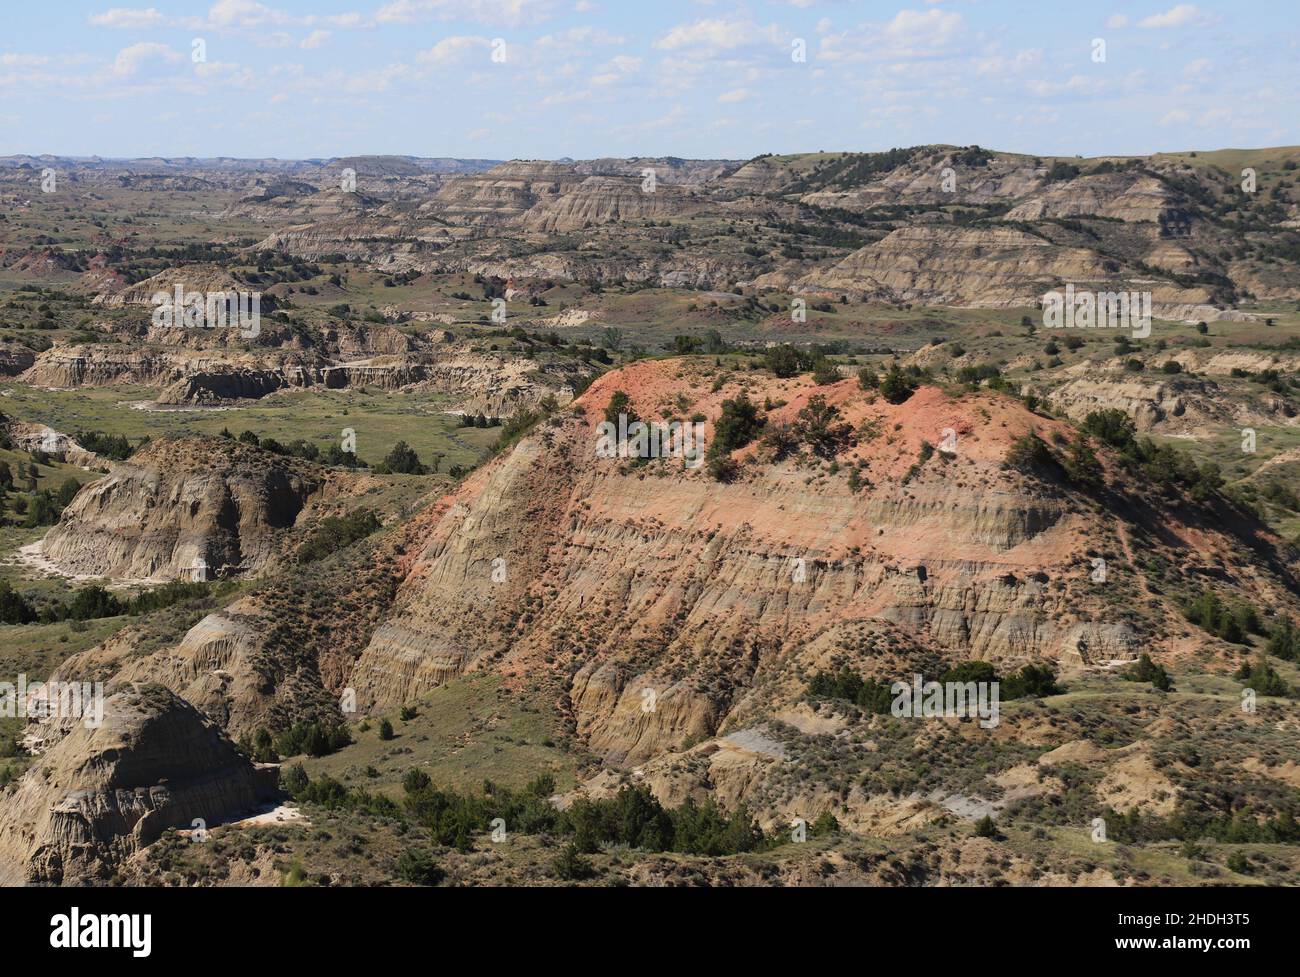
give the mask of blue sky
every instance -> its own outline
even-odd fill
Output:
[[[0,152],[124,156],[324,157],[365,153],[501,158],[538,158],[649,155],[744,158],[763,152],[866,150],[940,142],[1046,154],[1099,154],[1300,144],[1300,6],[1293,0],[1248,3],[1093,0],[1087,3],[1016,0],[429,0],[221,0],[210,2],[60,0],[56,3],[7,3],[0,45]],[[796,40],[804,41],[806,61],[792,58]],[[202,40],[206,60],[194,61],[194,41]],[[1093,59],[1096,40],[1105,41],[1105,60]]]

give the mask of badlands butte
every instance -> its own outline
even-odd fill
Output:
[[[1035,157],[969,147],[923,146],[877,153],[814,153],[739,160],[629,159],[509,161],[366,157],[306,161],[12,157],[0,160],[0,684],[0,882],[11,885],[1284,885],[1300,872],[1300,203],[1298,147],[1095,159]],[[1150,323],[1052,329],[1042,297],[1065,291],[1149,295]],[[892,683],[997,682],[996,714],[898,715]],[[702,457],[601,449],[620,419],[702,430]],[[257,296],[253,325],[187,324],[158,310],[175,293]]]

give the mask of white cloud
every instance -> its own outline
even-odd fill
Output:
[[[1114,14],[1106,21],[1105,26],[1110,29],[1122,29],[1129,26],[1130,21],[1127,15],[1121,14]]]
[[[208,22],[218,29],[227,27],[256,28],[270,25],[283,26],[302,22],[288,14],[269,7],[254,0],[217,0],[208,11]]]
[[[1015,56],[1011,58],[1004,57],[997,55],[981,59],[977,63],[977,70],[980,75],[1002,76],[1021,73],[1042,64],[1044,52],[1040,49],[1025,49],[1017,52]]]
[[[675,27],[654,43],[655,47],[663,50],[702,49],[715,54],[762,43],[783,44],[787,42],[774,25],[762,27],[750,21],[715,19],[703,19],[690,24],[682,24]]]
[[[152,61],[161,61],[167,63],[174,63],[182,60],[181,55],[164,44],[153,42],[142,42],[130,46],[119,51],[114,62],[113,70],[116,75],[127,76],[136,74],[143,65]]]
[[[516,27],[538,24],[555,16],[557,0],[392,0],[377,11],[374,17],[375,23],[414,23],[429,19],[470,19],[492,26]]]
[[[154,8],[141,9],[121,8],[113,8],[103,13],[92,15],[89,19],[90,25],[102,27],[138,29],[159,26],[165,22],[165,17]]]
[[[910,10],[901,10],[885,28],[885,34],[898,43],[909,44],[924,42],[935,44],[945,43],[952,38],[961,27],[963,18],[960,13],[931,10],[924,13]]]
[[[1166,12],[1150,16],[1140,21],[1138,26],[1144,28],[1155,29],[1183,27],[1200,21],[1200,10],[1193,4],[1178,4]]]
[[[303,49],[315,49],[321,47],[331,35],[330,31],[318,29],[312,32],[300,42],[299,47]]]
[[[1159,121],[1159,126],[1167,126],[1180,124],[1184,124],[1190,121],[1190,115],[1186,110],[1176,109],[1165,114]]]
[[[7,67],[33,67],[48,64],[51,59],[43,55],[5,53],[7,54],[0,55],[0,65]]]
[[[748,98],[751,94],[749,90],[744,88],[740,88],[726,92],[718,97],[717,101],[721,103],[735,103],[740,102]]]
[[[820,40],[818,58],[829,63],[873,63],[878,65],[892,60],[903,61],[935,58],[955,55],[964,43],[975,40],[974,32],[967,30],[961,14],[933,9],[923,12],[903,9],[887,23],[864,24],[853,30],[824,35]]]
[[[530,46],[537,57],[553,60],[570,59],[588,53],[594,48],[602,46],[617,46],[625,43],[625,38],[599,28],[589,27],[579,27],[540,37]]]
[[[113,8],[103,13],[92,15],[88,22],[93,26],[123,29],[135,29],[163,27],[199,30],[242,32],[262,31],[269,27],[282,28],[328,26],[343,29],[357,29],[368,25],[368,19],[357,11],[328,15],[296,15],[253,0],[216,0],[203,16],[169,17],[152,8]]]
[[[592,83],[598,85],[609,85],[625,78],[640,69],[643,62],[641,58],[633,56],[620,54],[599,66],[591,79]]]
[[[431,48],[418,54],[417,61],[428,64],[446,64],[464,60],[473,52],[479,49],[488,47],[491,42],[487,37],[462,35],[444,38]]]

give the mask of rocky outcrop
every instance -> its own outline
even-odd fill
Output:
[[[164,388],[155,400],[158,405],[212,405],[238,399],[258,399],[288,386],[288,381],[284,374],[279,371],[243,369],[237,368],[223,371],[207,371],[190,374]]]
[[[0,344],[0,376],[17,376],[31,367],[35,361],[36,353],[28,347],[9,344]]]
[[[1112,515],[1061,488],[1008,471],[1003,461],[1012,441],[1031,427],[1045,438],[1067,430],[1006,398],[953,399],[927,388],[900,407],[867,402],[851,380],[823,389],[854,427],[883,432],[837,457],[871,487],[855,493],[842,476],[816,477],[797,465],[754,462],[744,478],[725,485],[671,461],[643,468],[594,457],[594,422],[614,388],[632,391],[638,411],[685,394],[697,410],[714,417],[725,391],[701,399],[689,380],[672,381],[662,364],[634,366],[599,380],[579,403],[589,413],[521,443],[511,454],[469,478],[429,531],[390,617],[375,632],[351,676],[362,707],[392,708],[469,669],[535,670],[547,663],[569,675],[569,698],[577,728],[594,750],[613,762],[634,763],[714,734],[743,715],[754,722],[785,701],[778,690],[793,670],[825,663],[836,648],[857,647],[873,632],[949,657],[989,660],[1010,668],[1041,659],[1079,668],[1134,657],[1143,637],[1095,596],[1088,596],[1088,548],[1116,547]],[[767,386],[759,380],[749,396],[789,402],[771,413],[769,424],[791,419],[816,389],[799,380]],[[958,442],[952,457],[912,468],[923,441],[935,442],[947,430]],[[764,675],[763,707],[740,696]]]
[[[647,191],[640,180],[592,176],[562,195],[542,201],[520,217],[520,224],[527,229],[548,232],[566,232],[609,222],[639,220],[658,220],[689,215],[700,210],[703,204],[693,194],[671,185],[656,186],[652,191]]]
[[[130,579],[206,579],[259,572],[280,553],[287,530],[292,527],[311,496],[322,488],[327,476],[310,465],[257,450],[229,439],[213,438],[156,439],[105,478],[84,486],[42,542],[42,556],[67,573]]]
[[[174,295],[175,288],[180,285],[186,293],[249,292],[259,291],[234,278],[224,267],[213,264],[194,264],[166,270],[128,287],[114,291],[101,293],[92,300],[93,304],[111,308],[129,305],[153,305],[153,298],[158,293],[163,293],[170,297]],[[263,311],[268,311],[264,305]]]
[[[543,199],[560,195],[565,189],[581,182],[582,178],[571,165],[541,161],[514,161],[498,165],[483,173],[450,179],[438,191],[432,204],[441,216],[471,223],[502,223],[517,219]]]
[[[1067,218],[1094,216],[1132,222],[1184,221],[1191,218],[1186,206],[1162,180],[1129,171],[1079,176],[1072,180],[1050,184],[1010,210],[1006,219],[1032,221],[1047,218]]]
[[[5,789],[0,807],[0,884],[83,884],[109,881],[118,864],[170,828],[191,828],[197,818],[208,828],[276,798],[276,768],[256,768],[213,723],[159,684],[140,683],[123,687],[105,700],[102,723],[92,728],[79,721],[65,719],[66,728],[22,778]]]
[[[1117,269],[1092,250],[1057,245],[1045,238],[1014,228],[964,228],[934,225],[902,227],[878,242],[854,252],[830,268],[815,271],[799,280],[797,287],[805,291],[837,292],[892,301],[997,308],[1037,306],[1045,292],[1063,289],[1067,282],[1079,289],[1094,288],[1099,291],[1135,290],[1152,292],[1152,308],[1158,317],[1187,318],[1188,310],[1210,301],[1210,292],[1201,288],[1182,288],[1133,276],[1119,278]]]
[[[86,449],[73,438],[46,426],[16,421],[7,421],[0,415],[0,425],[5,427],[14,445],[21,450],[44,453],[65,462],[86,469],[111,467],[115,464]]]
[[[1254,370],[1278,368],[1259,364],[1279,362],[1276,357],[1242,354],[1196,355],[1211,352],[1201,350],[1151,356],[1147,374],[1136,374],[1114,368],[1106,369],[1086,362],[1066,370],[1061,384],[1040,391],[1053,405],[1078,422],[1091,412],[1106,409],[1118,409],[1131,416],[1138,430],[1169,435],[1212,435],[1226,426],[1275,425],[1300,425],[1300,410],[1286,398],[1274,394],[1255,402],[1228,396],[1218,382],[1205,376],[1185,375],[1164,376],[1153,371],[1169,358],[1198,373],[1197,364],[1213,365],[1204,373],[1222,376],[1234,369],[1246,369],[1242,364],[1254,364]]]
[[[327,337],[340,358],[282,351],[247,353],[237,351],[170,349],[166,351],[115,344],[55,347],[42,354],[22,377],[26,383],[65,390],[85,386],[143,385],[161,388],[155,402],[162,406],[210,406],[246,399],[258,399],[278,391],[318,386],[337,390],[365,386],[388,390],[415,389],[444,393],[454,398],[454,409],[503,417],[535,406],[548,396],[564,404],[591,368],[573,359],[545,360],[501,353],[472,351],[465,345],[426,345],[413,351],[398,330],[381,329],[331,332]]]
[[[309,221],[345,219],[376,210],[384,204],[382,200],[364,193],[342,190],[339,185],[319,191],[312,185],[294,181],[287,181],[258,189],[243,197],[224,211],[221,216],[226,219],[245,218],[263,222],[299,223]]]

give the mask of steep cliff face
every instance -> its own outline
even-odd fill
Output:
[[[143,385],[160,388],[155,403],[167,406],[208,406],[246,399],[257,399],[278,391],[320,386],[331,390],[365,386],[388,390],[415,389],[448,394],[459,411],[504,416],[535,406],[548,395],[563,403],[592,368],[569,358],[547,361],[506,354],[470,351],[465,344],[436,346],[428,342],[413,350],[397,330],[331,331],[328,351],[301,353],[284,350],[250,352],[179,348],[124,348],[120,345],[56,346],[40,355],[22,377],[24,383],[67,390],[85,386]]]
[[[698,212],[703,205],[693,194],[671,185],[657,186],[650,192],[644,189],[641,180],[594,176],[586,179],[563,195],[542,201],[520,217],[520,223],[528,229],[549,232],[564,232],[621,220],[663,219]]]
[[[153,296],[160,292],[172,296],[176,287],[180,286],[187,292],[225,292],[236,291],[253,292],[258,290],[243,283],[231,275],[225,268],[215,264],[196,264],[166,270],[121,290],[100,293],[91,302],[110,308],[132,305],[153,306]]]
[[[1043,238],[1014,228],[965,228],[922,225],[897,229],[879,242],[857,250],[830,268],[814,271],[797,283],[803,290],[830,290],[868,296],[882,296],[891,301],[987,307],[1036,306],[1044,293],[1070,282],[1082,287],[1095,282],[1100,290],[1134,289],[1151,292],[1155,313],[1183,318],[1196,306],[1210,302],[1210,292],[1200,288],[1184,289],[1135,279],[1119,280],[1100,255],[1087,249],[1058,246]]]
[[[1009,448],[1031,430],[1063,458],[1075,432],[1008,396],[923,387],[897,406],[847,380],[827,385],[757,373],[723,377],[703,360],[640,362],[600,378],[569,411],[555,416],[445,496],[341,566],[285,575],[198,622],[177,645],[140,651],[126,634],[64,663],[59,678],[106,677],[110,692],[158,681],[235,736],[338,713],[340,692],[352,688],[361,712],[387,712],[470,670],[492,670],[512,684],[550,690],[568,730],[611,769],[643,778],[666,803],[711,794],[728,806],[755,798],[771,821],[838,803],[825,787],[788,786],[797,760],[789,736],[833,734],[853,720],[806,699],[811,674],[843,667],[886,682],[970,658],[994,662],[1004,674],[1030,662],[1050,662],[1066,673],[1103,672],[1144,652],[1214,653],[1221,644],[1182,620],[1172,567],[1196,585],[1208,573],[1255,605],[1300,609],[1278,558],[1279,543],[1256,525],[1237,529],[1128,484],[1117,460],[1099,448],[1107,489],[1081,488],[1052,465],[1029,474],[1007,464]],[[723,401],[745,392],[773,427],[793,422],[820,396],[852,432],[820,459],[804,449],[780,461],[758,442],[732,452],[740,472],[725,483],[675,458],[639,462],[597,456],[597,422],[620,389],[641,417],[704,414],[708,444]],[[894,799],[856,787],[844,800],[845,823],[876,831],[904,831],[940,816],[942,809],[924,798]],[[1027,713],[1003,736],[1026,736]],[[1094,578],[1098,557],[1108,565],[1105,580]]]
[[[311,465],[261,452],[225,438],[186,438],[155,440],[104,478],[82,488],[44,539],[41,549],[45,558],[69,573],[132,579],[205,579],[258,572],[279,554],[287,530],[292,527],[310,497],[325,486],[326,476]]]
[[[1089,175],[1050,185],[1010,210],[1006,217],[1011,220],[1038,220],[1046,218],[1069,218],[1083,216],[1096,216],[1132,222],[1156,222],[1163,219],[1180,220],[1188,216],[1185,201],[1181,201],[1164,182],[1141,173],[1116,173]]]
[[[432,205],[444,216],[471,223],[501,223],[517,219],[540,201],[560,194],[567,188],[577,185],[583,179],[571,165],[541,161],[514,161],[501,164],[483,173],[449,179],[436,194]]]
[[[1005,397],[947,395],[927,387],[898,407],[869,396],[850,381],[816,389],[806,380],[734,379],[716,393],[666,364],[639,364],[600,379],[578,403],[587,412],[537,432],[507,456],[468,480],[427,535],[389,618],[376,629],[352,676],[362,707],[391,708],[468,669],[494,668],[516,675],[550,669],[564,676],[576,729],[608,761],[632,764],[710,735],[741,717],[770,716],[802,693],[792,676],[846,648],[863,648],[886,633],[907,653],[990,660],[1009,667],[1044,659],[1075,668],[1133,659],[1144,638],[1141,630],[1177,616],[1171,605],[1159,603],[1145,625],[1122,610],[1142,571],[1123,557],[1124,526],[1090,494],[1011,470],[1003,463],[1011,443],[1029,430],[1068,439],[1065,427]],[[674,459],[642,465],[595,457],[595,425],[614,390],[626,390],[641,416],[654,416],[681,396],[709,417],[744,385],[754,401],[787,401],[769,413],[769,425],[791,421],[815,393],[824,395],[858,433],[857,444],[837,454],[838,473],[806,461],[760,461],[753,446],[736,454],[747,462],[739,479],[724,485]],[[1252,559],[1241,546],[1168,519],[1168,539],[1193,539],[1199,553],[1218,553],[1243,572]],[[1090,584],[1091,556],[1104,552],[1124,566],[1110,589]],[[925,441],[955,448],[917,464]],[[861,487],[855,492],[844,470],[853,465]]]
[[[35,352],[27,347],[8,344],[0,344],[0,376],[17,376],[31,367],[35,361]]]
[[[184,701],[157,684],[127,685],[105,699],[102,724],[95,728],[65,718],[63,731],[20,780],[6,788],[0,808],[0,884],[82,884],[107,881],[122,860],[170,828],[190,828],[197,818],[210,828],[235,815],[249,812],[276,796],[276,770],[255,768],[219,729]]]
[[[300,222],[349,218],[378,210],[385,201],[365,193],[342,190],[339,184],[320,191],[312,185],[294,181],[286,181],[269,187],[260,188],[246,195],[226,209],[221,216],[227,219],[239,217],[268,222]]]

